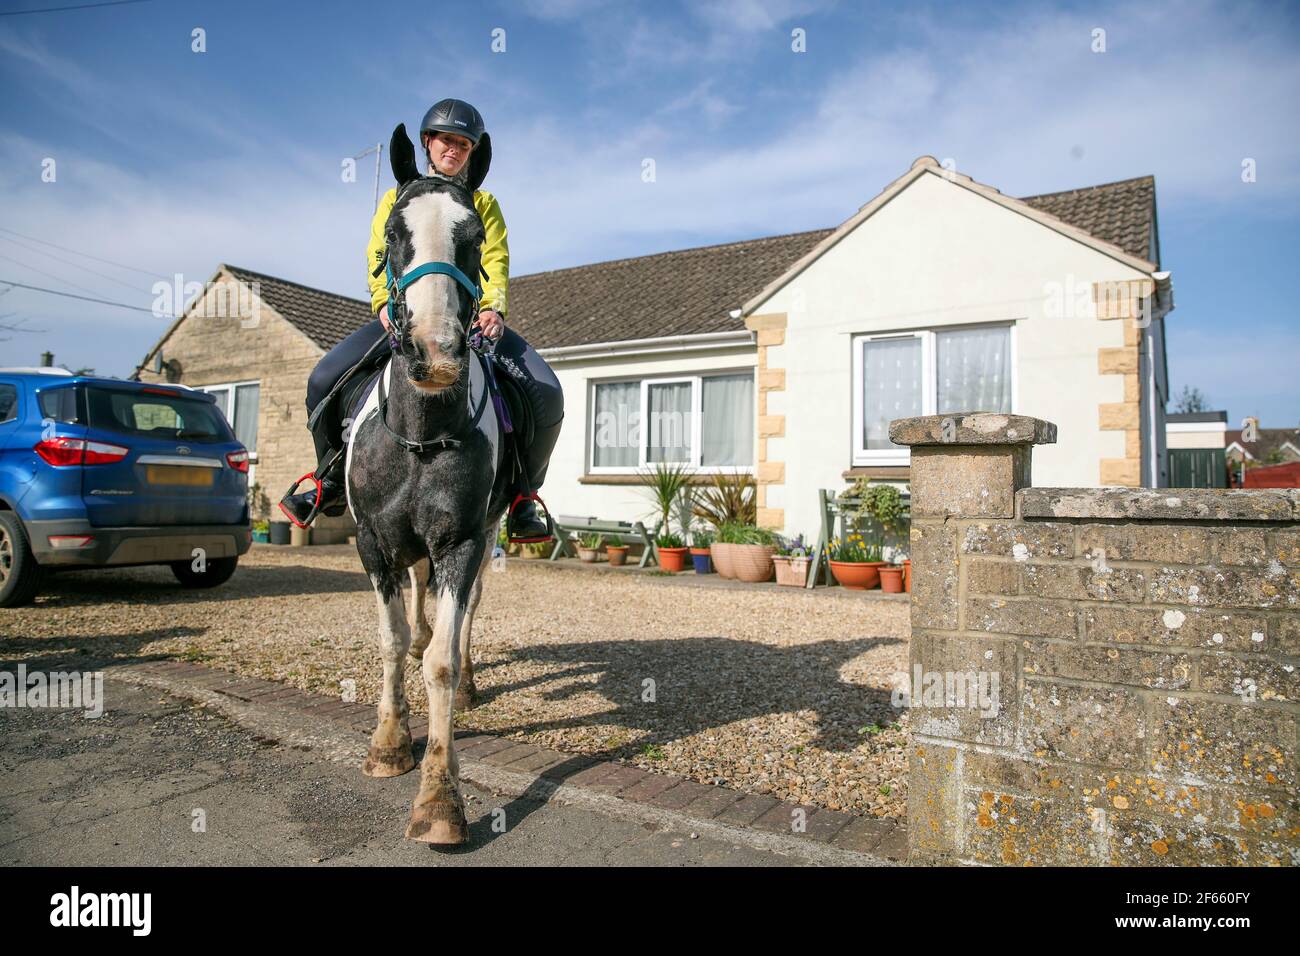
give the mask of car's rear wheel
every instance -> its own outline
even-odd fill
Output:
[[[203,571],[195,571],[190,561],[173,561],[170,566],[177,580],[186,588],[211,588],[225,583],[233,574],[236,569],[238,557],[207,559]]]
[[[31,603],[36,595],[42,579],[42,570],[32,554],[25,530],[16,514],[11,511],[0,511],[0,607],[16,607]]]

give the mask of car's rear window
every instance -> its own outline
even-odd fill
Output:
[[[77,386],[67,386],[60,388],[41,390],[38,398],[42,419],[65,423],[82,423],[77,396]]]
[[[224,442],[234,440],[229,428],[215,404],[197,399],[149,392],[137,392],[87,387],[90,426],[133,435],[169,440]]]

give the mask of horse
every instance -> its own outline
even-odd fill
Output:
[[[473,689],[468,640],[500,519],[510,505],[511,476],[504,452],[504,434],[483,378],[484,370],[469,343],[469,327],[477,311],[480,247],[485,235],[469,189],[444,178],[420,176],[409,150],[389,153],[400,188],[385,230],[393,350],[354,421],[346,452],[345,475],[348,504],[357,526],[356,547],[376,595],[383,684],[377,719],[362,772],[377,779],[401,775],[415,768],[403,680],[406,654],[420,660],[428,701],[429,735],[406,838],[436,845],[458,845],[468,838],[453,737],[453,708],[468,704]],[[435,606],[432,627],[424,614],[426,594]],[[403,594],[403,578],[409,578],[409,609]]]

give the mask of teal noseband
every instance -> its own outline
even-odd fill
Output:
[[[391,262],[386,262],[387,284],[391,298],[395,298],[405,291],[407,287],[420,278],[433,274],[440,274],[449,276],[467,290],[476,304],[482,297],[482,289],[452,263],[439,261],[425,262],[400,276],[394,276],[391,267]]]

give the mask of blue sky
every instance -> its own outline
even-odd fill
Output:
[[[155,276],[203,282],[222,260],[357,297],[364,295],[364,248],[372,206],[373,158],[361,159],[356,183],[342,182],[341,160],[389,136],[397,121],[414,126],[431,101],[453,94],[477,104],[492,130],[495,158],[489,180],[510,225],[513,274],[839,224],[923,154],[954,159],[957,169],[1014,197],[1155,174],[1164,266],[1172,272],[1178,307],[1169,320],[1169,360],[1174,392],[1195,385],[1235,423],[1251,413],[1275,428],[1300,424],[1296,255],[1300,248],[1300,12],[1287,3],[876,4],[781,0],[649,5],[580,0],[463,4],[152,2],[0,18],[0,277],[150,307]],[[128,375],[167,324],[150,315],[14,289],[0,297],[0,338],[0,364],[32,364],[45,348],[69,366]],[[0,2],[0,12],[66,5],[70,0]],[[37,243],[33,238],[134,267],[134,272]],[[806,30],[807,53],[790,52],[794,28]],[[1244,158],[1256,160],[1257,182],[1240,181]],[[645,157],[656,160],[657,182],[640,181]],[[191,51],[195,27],[206,31],[206,53]],[[44,159],[56,160],[56,182],[40,179]],[[1090,49],[1097,28],[1106,30],[1106,52]],[[505,53],[490,49],[496,29],[505,30]]]

